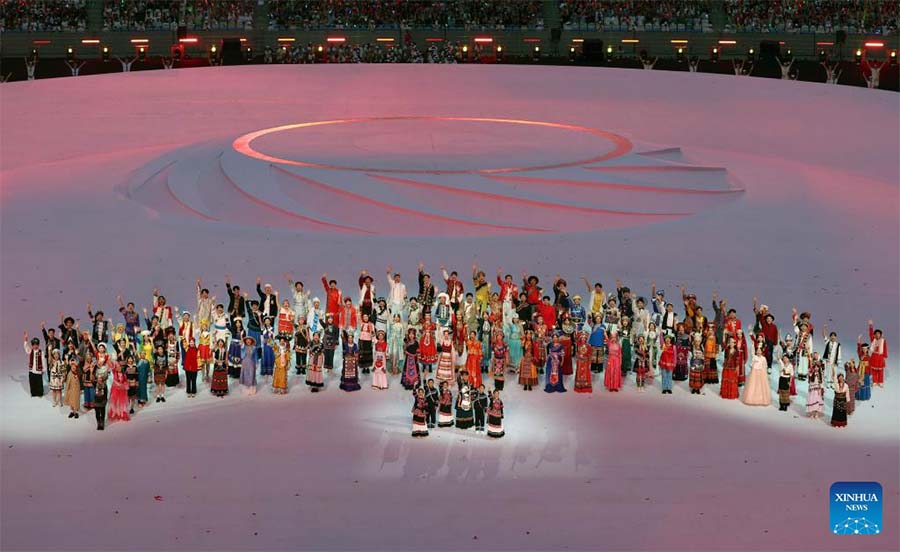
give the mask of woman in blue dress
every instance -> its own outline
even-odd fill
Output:
[[[507,335],[508,351],[508,365],[515,370],[518,370],[523,355],[522,344],[523,328],[516,313],[512,313],[511,317],[511,321],[508,327]]]
[[[247,334],[240,319],[234,320],[234,332],[231,336],[228,352],[228,374],[230,378],[237,379],[241,377],[241,366],[243,343]]]
[[[262,353],[260,367],[260,375],[265,376],[272,376],[274,371],[275,355],[273,345],[275,337],[275,333],[272,324],[272,319],[268,316],[265,320],[265,325],[261,334],[262,344]]]
[[[549,393],[558,392],[566,392],[563,381],[562,366],[564,355],[564,347],[560,342],[559,332],[554,332],[551,344],[548,351],[546,365],[545,364],[546,379],[545,392]]]
[[[243,345],[241,352],[241,371],[240,378],[241,384],[247,388],[247,392],[252,395],[256,393],[256,388],[257,382],[256,373],[257,351],[255,338],[251,336],[244,336]]]
[[[859,364],[858,368],[859,372],[859,385],[855,395],[855,401],[867,401],[871,399],[871,395],[872,377],[869,365],[870,358],[869,351],[869,344],[858,342],[858,349]]]
[[[345,335],[346,341],[343,348],[343,368],[341,378],[340,389],[349,392],[356,391],[361,389],[358,376],[358,368],[359,350],[358,346],[354,341],[353,333],[349,333]]]

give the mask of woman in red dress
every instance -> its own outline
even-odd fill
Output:
[[[588,341],[588,334],[585,330],[580,330],[575,333],[575,351],[576,367],[575,374],[574,391],[578,393],[592,393],[592,384],[591,361],[592,351]]]
[[[622,358],[622,350],[617,335],[617,331],[607,332],[607,365],[604,378],[604,385],[610,392],[618,392],[622,384],[621,370]]]
[[[886,342],[883,337],[883,332],[879,329],[874,329],[873,321],[869,320],[868,325],[870,341],[869,352],[870,357],[869,362],[869,367],[872,377],[872,383],[883,388],[884,380],[885,359],[889,356]]]
[[[437,360],[437,347],[435,334],[436,330],[436,324],[432,321],[430,313],[425,313],[422,325],[422,332],[419,344],[419,361],[422,366],[422,371],[432,372],[434,364]]]
[[[746,376],[745,371],[748,358],[747,341],[741,329],[737,329],[735,335],[735,344],[737,349],[737,353],[739,357],[738,366],[738,386],[740,387],[744,385]]]
[[[107,411],[107,416],[110,421],[115,420],[119,420],[126,421],[130,420],[129,411],[128,386],[127,377],[121,366],[116,361],[108,360],[109,369],[113,377],[113,382],[109,396]]]
[[[722,382],[720,388],[720,396],[724,399],[735,399],[739,398],[738,382],[738,368],[741,357],[737,349],[735,338],[729,337],[725,352],[725,356],[722,373]]]
[[[483,355],[482,350],[482,343],[477,337],[477,333],[473,331],[469,333],[468,339],[465,343],[466,345],[466,361],[465,368],[468,373],[468,382],[471,388],[476,389],[482,384],[481,364]]]

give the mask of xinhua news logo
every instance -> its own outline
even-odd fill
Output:
[[[876,482],[836,482],[830,488],[830,532],[835,535],[879,535],[882,530],[882,486]]]

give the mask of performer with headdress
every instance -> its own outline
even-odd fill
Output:
[[[274,370],[272,384],[274,394],[286,394],[288,390],[288,376],[291,360],[291,349],[288,339],[281,335],[278,339],[277,347],[274,352]]]
[[[573,390],[579,393],[592,393],[592,385],[591,358],[592,360],[591,348],[588,342],[588,333],[584,330],[578,330],[575,335],[576,346],[575,357],[576,361],[575,380]]]
[[[443,382],[452,382],[454,378],[455,351],[449,329],[444,328],[442,333],[442,337],[437,348],[438,351],[436,379]],[[420,344],[420,352],[425,346]]]
[[[358,346],[354,341],[353,334],[347,334],[345,343],[343,347],[343,366],[341,378],[340,389],[348,392],[357,391],[361,389],[359,382],[358,371],[359,350]]]
[[[415,391],[414,405],[412,410],[413,422],[412,437],[424,437],[428,436],[427,413],[427,400],[425,397],[425,390],[418,386]]]
[[[324,387],[323,370],[325,355],[319,332],[317,332],[312,334],[312,339],[309,346],[308,355],[308,367],[306,373],[306,384],[314,394]]]
[[[564,348],[560,340],[560,332],[554,331],[548,352],[545,368],[546,377],[545,392],[549,393],[558,392],[566,392],[563,380],[562,367],[564,354]]]
[[[415,328],[409,328],[404,343],[405,354],[404,363],[403,374],[401,378],[401,385],[407,389],[414,389],[420,384],[420,380],[418,362],[418,355],[419,343],[416,334]]]
[[[495,342],[492,348],[492,358],[491,363],[492,369],[492,373],[495,389],[503,389],[505,378],[505,371],[507,362],[507,358],[509,349],[505,343],[502,332],[496,338]]]
[[[225,339],[218,339],[214,350],[212,356],[213,367],[210,388],[211,394],[221,398],[228,394],[228,353],[225,347]]]
[[[372,388],[382,390],[388,389],[388,381],[386,369],[387,367],[387,352],[388,346],[384,330],[378,330],[376,334],[376,339],[372,374]]]
[[[420,337],[418,353],[423,372],[431,372],[437,359],[437,345],[435,337],[436,325],[432,322],[430,313],[426,311],[422,323],[422,332]],[[447,380],[452,382],[452,376]]]
[[[453,424],[453,418],[452,407],[453,401],[449,383],[443,380],[440,384],[440,396],[438,406],[439,408],[437,426],[440,427],[451,427]]]
[[[246,392],[252,395],[256,393],[257,379],[257,367],[256,363],[257,357],[256,339],[252,336],[248,335],[243,338],[243,346],[241,350],[241,367],[240,380],[242,385],[246,388]]]
[[[502,438],[505,434],[503,423],[504,413],[504,406],[500,396],[500,391],[495,389],[492,394],[490,405],[488,412],[487,429],[487,436],[494,438]]]
[[[533,386],[539,384],[538,371],[537,365],[532,353],[534,348],[533,343],[533,332],[527,329],[523,341],[523,355],[519,365],[518,375],[518,381],[525,391],[529,391],[533,390]]]
[[[373,363],[373,341],[375,337],[375,326],[371,321],[368,314],[363,313],[361,317],[362,320],[359,326],[359,339],[358,343],[359,353],[359,363],[362,373],[369,373]]]
[[[464,383],[457,396],[456,405],[456,413],[455,426],[460,429],[468,429],[474,426],[473,407],[473,402],[469,385]]]

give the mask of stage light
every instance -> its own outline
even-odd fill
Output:
[[[822,63],[826,62],[827,58],[827,54],[825,50],[820,50],[818,55],[818,59],[820,63]]]
[[[108,46],[103,46],[102,51],[102,60],[107,63],[110,59],[110,51]]]
[[[753,61],[755,57],[755,52],[754,48],[749,48],[747,52],[747,60],[749,61]]]
[[[788,57],[788,58],[792,57],[792,50],[790,49],[788,49],[786,53],[786,54]]]
[[[462,51],[463,53],[467,53],[468,51],[468,47],[467,45],[463,45],[462,47]]]
[[[252,61],[253,57],[252,47],[248,46],[245,49],[245,58],[247,62]]]
[[[497,45],[496,48],[496,58],[497,62],[502,62],[503,58],[503,49],[502,45]]]
[[[571,62],[575,62],[577,57],[577,54],[576,49],[573,45],[569,50],[569,61]]]
[[[37,60],[38,58],[38,49],[36,48],[32,48],[31,51],[31,59],[33,60]]]
[[[684,62],[684,53],[683,48],[679,47],[677,50],[677,62],[682,63]]]
[[[74,54],[74,50],[70,45],[68,48],[67,46],[66,57],[68,61],[70,61],[74,60],[75,55]]]
[[[139,49],[138,54],[138,58],[140,61],[144,61],[146,57],[146,48],[142,45]]]
[[[498,45],[496,49],[498,53],[502,53],[503,49],[502,46]]]
[[[711,61],[716,62],[719,60],[719,50],[717,47],[713,47],[711,53]]]
[[[867,48],[880,48],[884,47],[884,43],[882,42],[865,42],[864,45]]]
[[[858,64],[859,63],[862,61],[862,51],[861,49],[857,49],[855,53],[855,60]]]
[[[540,60],[540,46],[536,45],[533,49],[532,57],[532,61],[536,62]]]
[[[893,50],[890,54],[890,65],[895,66],[897,65],[897,52]]]

